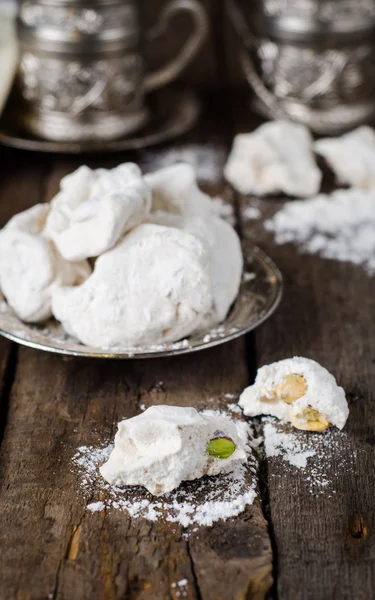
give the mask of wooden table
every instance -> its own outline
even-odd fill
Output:
[[[234,204],[240,235],[262,247],[277,262],[285,277],[285,297],[276,314],[256,332],[231,344],[196,354],[162,360],[116,362],[65,358],[14,346],[3,339],[0,344],[1,402],[1,444],[0,539],[0,596],[2,600],[58,599],[63,600],[131,599],[148,600],[179,599],[172,583],[187,578],[187,600],[311,599],[368,600],[375,597],[375,543],[373,538],[375,491],[375,396],[375,282],[361,268],[300,254],[294,245],[276,246],[259,221],[245,221],[240,215],[252,199],[236,196],[220,177],[204,188],[211,194],[219,194]],[[253,380],[258,366],[298,354],[315,359],[334,373],[347,392],[351,412],[339,463],[327,464],[326,472],[336,493],[310,494],[303,475],[280,458],[261,461],[258,476],[258,500],[237,518],[195,531],[187,539],[180,526],[129,519],[123,511],[88,512],[77,474],[72,468],[71,458],[80,445],[101,443],[113,438],[117,420],[139,414],[140,406],[165,403],[199,407],[226,406],[225,393],[238,394]],[[62,175],[77,167],[82,160],[1,149],[0,172],[0,226],[16,212],[52,198]],[[192,143],[213,145],[225,156],[235,131],[251,130],[257,123],[248,110],[245,98],[233,101],[207,99],[205,115],[196,131],[177,142],[179,146]],[[145,152],[87,159],[90,166],[111,166],[130,159],[145,164]],[[263,217],[274,213],[282,204],[282,199],[265,199],[259,202]]]

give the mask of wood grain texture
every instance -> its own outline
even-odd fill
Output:
[[[260,207],[263,217],[261,221],[242,221],[242,231],[272,257],[283,273],[285,281],[285,293],[281,306],[274,316],[256,332],[256,349],[258,366],[296,355],[314,359],[331,371],[346,391],[350,407],[350,417],[343,437],[338,438],[337,447],[326,455],[325,469],[328,486],[312,493],[305,473],[291,466],[280,458],[271,458],[264,465],[264,495],[268,505],[267,511],[273,536],[277,585],[275,592],[280,600],[324,600],[328,598],[365,600],[373,597],[375,580],[374,498],[375,494],[374,462],[375,418],[374,408],[375,364],[375,279],[370,277],[359,267],[301,254],[293,244],[276,246],[272,235],[265,232],[262,222],[282,207],[283,199],[258,199],[247,197],[241,199],[243,209],[250,205]],[[236,111],[238,131],[251,131],[257,123],[241,102]],[[310,469],[320,468],[316,457],[309,460]],[[301,433],[299,438],[304,439],[307,434]]]
[[[173,404],[194,406],[200,409],[222,407],[227,404],[226,393],[238,394],[248,382],[245,341],[241,340],[223,347],[189,356],[162,360],[113,362],[68,359],[20,348],[14,384],[11,391],[7,425],[0,453],[1,486],[0,491],[0,546],[7,549],[0,566],[0,597],[24,599],[54,598],[58,600],[135,599],[146,600],[179,599],[171,583],[187,578],[186,598],[201,600],[237,600],[264,599],[272,583],[272,551],[265,520],[258,500],[238,518],[194,531],[187,540],[180,526],[172,523],[154,523],[129,518],[125,512],[106,509],[93,514],[85,509],[91,498],[81,487],[79,474],[72,468],[72,457],[81,445],[99,446],[113,439],[117,421],[139,413],[140,405]],[[213,111],[207,113],[199,130],[184,138],[178,145],[204,143],[226,147],[228,140],[227,128],[218,134]],[[42,198],[50,198],[56,190],[59,178],[74,167],[74,159],[56,159],[44,182]],[[126,154],[101,160],[104,167],[130,158],[144,163],[151,158],[146,152],[135,155]],[[223,191],[223,182],[219,179],[204,186],[213,194]],[[90,161],[91,166],[99,166],[101,159],[97,157]],[[18,167],[18,178],[23,182],[23,168]],[[29,194],[35,198],[38,192],[33,191]],[[168,151],[168,145],[158,151]]]
[[[95,513],[86,512],[86,506],[91,500],[80,490],[80,477],[73,471],[71,459],[80,445],[100,445],[112,439],[117,421],[138,414],[140,405],[165,404],[193,405],[199,408],[226,405],[225,392],[238,393],[247,380],[242,342],[201,355],[143,363],[101,362],[67,359],[24,349],[20,351],[15,383],[12,390],[8,423],[0,457],[3,476],[0,497],[0,508],[3,524],[0,530],[0,545],[8,549],[0,567],[1,588],[7,598],[19,597],[68,599],[125,598],[174,598],[172,583],[185,578],[189,581],[187,598],[264,598],[271,582],[272,559],[266,524],[257,503],[235,520],[218,524],[211,529],[201,528],[187,540],[183,538],[181,526],[128,519],[127,513],[109,510]]]
[[[0,228],[4,226],[15,213],[29,208],[41,200],[44,195],[44,186],[50,167],[50,160],[36,155],[31,155],[10,149],[0,148],[1,161],[0,176]],[[5,339],[0,339],[0,441],[2,438],[7,418],[9,394],[12,385],[18,349]],[[22,178],[19,177],[20,165],[22,163]]]

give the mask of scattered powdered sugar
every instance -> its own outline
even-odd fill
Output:
[[[231,335],[236,333],[240,330],[236,327],[231,327],[228,331],[224,326],[220,326],[218,327],[213,329],[203,337],[203,343],[208,343],[212,341],[226,337],[227,335]]]
[[[184,339],[179,341],[171,343],[159,344],[146,346],[142,346],[122,347],[120,346],[104,348],[106,347],[101,348],[110,352],[121,352],[129,354],[129,356],[135,355],[140,353],[157,352],[171,351],[176,350],[186,349],[190,347],[189,339]]]
[[[346,434],[335,428],[331,428],[321,433],[315,433],[295,430],[289,425],[266,416],[262,421],[264,425],[264,451],[267,458],[279,458],[293,469],[297,468],[304,478],[308,490],[314,495],[325,493],[329,496],[336,493],[333,477],[342,470],[354,469],[357,452],[352,446],[352,441]],[[256,450],[253,441],[251,446]],[[259,438],[255,438],[255,442],[259,442]],[[326,473],[330,466],[330,474]]]
[[[244,220],[255,220],[260,218],[261,216],[261,212],[259,208],[252,206],[248,206],[241,213]]]
[[[92,512],[99,512],[103,510],[104,510],[105,506],[103,502],[99,501],[98,502],[90,503],[87,507],[88,510]]]
[[[264,427],[264,437],[265,453],[268,458],[278,456],[282,456],[284,460],[299,468],[306,468],[307,464],[307,459],[315,455],[315,449],[307,449],[294,433],[286,433],[278,431],[272,423],[266,423]]]
[[[177,589],[176,593],[175,591],[175,596],[180,597],[180,596],[185,597],[187,596],[187,588],[189,581],[185,578],[177,582],[173,582],[170,586],[174,589],[178,588]]]
[[[188,580],[187,579],[183,579],[178,582],[172,583],[171,586],[172,587],[174,588],[178,586],[180,587],[185,586],[187,586],[188,582]]]
[[[183,483],[174,491],[161,497],[154,497],[143,488],[138,486],[122,488],[112,487],[102,478],[98,469],[108,458],[113,449],[113,443],[100,449],[89,446],[81,446],[73,458],[73,466],[79,471],[82,490],[90,499],[87,509],[93,513],[104,509],[125,511],[133,518],[143,518],[153,522],[161,520],[180,524],[184,527],[195,525],[211,526],[215,522],[237,516],[253,503],[256,496],[256,482],[257,462],[248,446],[248,462],[229,474],[212,477],[205,476],[201,479]],[[250,429],[244,421],[239,424],[249,435]]]
[[[330,195],[322,194],[309,200],[287,202],[281,210],[265,223],[265,228],[275,234],[275,239],[278,244],[293,242],[297,243],[303,251],[313,254],[317,253],[323,257],[339,261],[347,261],[365,267],[370,274],[375,273],[375,190],[365,190],[351,189],[349,190],[338,190]]]
[[[164,151],[159,149],[158,151],[149,151],[145,153],[145,164],[147,171],[152,171],[170,166],[180,162],[187,163],[193,167],[197,173],[197,177],[201,182],[214,183],[219,181],[222,177],[223,167],[226,157],[226,153],[224,148],[211,144],[187,144],[182,146],[170,148]]]
[[[243,275],[243,280],[244,282],[248,282],[252,281],[256,278],[256,274],[252,272],[245,272]]]

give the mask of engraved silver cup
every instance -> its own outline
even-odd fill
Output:
[[[206,12],[198,0],[173,0],[167,4],[161,13],[159,22],[153,29],[153,36],[166,32],[175,14],[184,12],[194,19],[194,31],[178,55],[156,72],[147,73],[143,53],[144,37],[135,0],[46,0],[24,0],[20,5],[18,17],[18,35],[20,43],[21,55],[17,84],[23,106],[21,119],[24,127],[34,134],[50,140],[59,141],[107,140],[118,138],[135,131],[145,124],[148,118],[148,111],[145,102],[145,94],[174,80],[193,58],[207,35],[208,23]]]
[[[245,75],[257,98],[256,106],[262,114],[272,118],[291,118],[306,124],[315,132],[332,134],[352,128],[372,118],[375,114],[375,0],[261,0],[252,16],[248,15],[237,0],[227,0],[227,8],[235,29],[241,41],[240,60]]]

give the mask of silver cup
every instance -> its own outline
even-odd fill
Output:
[[[143,52],[144,44],[148,35],[143,35],[136,0],[95,0],[89,3],[83,0],[25,0],[20,5],[18,17],[18,32],[21,54],[17,85],[22,101],[21,120],[24,127],[33,134],[53,141],[111,140],[124,136],[138,130],[148,121],[148,111],[145,101],[145,94],[169,83],[177,77],[195,55],[206,37],[208,30],[208,19],[204,9],[198,0],[171,0],[162,11],[158,22],[151,32],[153,38],[166,32],[175,14],[183,12],[191,16],[194,23],[194,31],[178,55],[157,71],[147,74]]]
[[[243,10],[237,0],[227,0],[229,15],[241,41],[240,60],[244,73],[257,98],[256,106],[262,114],[272,118],[290,118],[304,123],[318,133],[337,133],[354,127],[372,118],[375,114],[375,0],[271,0],[259,0],[257,9],[250,15]]]

